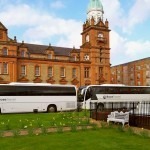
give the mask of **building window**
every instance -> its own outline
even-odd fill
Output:
[[[53,75],[53,68],[52,67],[48,67],[48,77],[52,77]]]
[[[84,70],[84,78],[89,78],[89,74],[90,68],[89,67],[85,67]]]
[[[140,70],[141,68],[141,66],[137,66],[137,70]]]
[[[86,35],[86,42],[89,42],[89,35]]]
[[[8,63],[3,63],[3,74],[8,74]]]
[[[60,75],[61,77],[65,77],[65,68],[63,67],[61,67],[60,71]]]
[[[133,80],[134,78],[134,74],[130,74],[130,79]]]
[[[121,81],[121,77],[119,76],[117,76],[117,81],[120,82]]]
[[[3,31],[0,31],[0,39],[3,39]]]
[[[103,68],[101,66],[99,69],[99,75],[103,74]]]
[[[77,61],[77,56],[75,55],[73,55],[72,59],[73,61]]]
[[[21,57],[25,57],[25,51],[23,49],[21,52]]]
[[[8,49],[7,48],[3,48],[3,51],[2,52],[4,56],[8,55]]]
[[[0,63],[0,74],[2,74],[2,63]]]
[[[40,76],[40,67],[39,66],[35,66],[35,76]]]
[[[137,84],[139,87],[141,84],[141,82],[139,80]]]
[[[26,76],[26,66],[25,65],[21,65],[21,76]]]
[[[131,81],[130,84],[132,86],[134,86],[134,81]]]
[[[148,64],[146,64],[146,69],[149,69],[150,67],[150,65]]]
[[[120,70],[117,70],[117,73],[120,74]]]
[[[137,74],[137,79],[140,79],[140,73]]]
[[[76,78],[76,68],[73,68],[72,71],[72,78]]]
[[[132,73],[134,71],[134,67],[131,67],[130,70]]]
[[[150,71],[146,71],[146,78],[150,78]]]
[[[52,59],[52,54],[49,54],[47,55],[48,59]]]

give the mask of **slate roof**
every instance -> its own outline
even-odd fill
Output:
[[[45,54],[45,52],[50,46],[48,45],[39,45],[35,44],[23,43],[18,43],[18,46],[21,47],[26,47],[28,49],[29,53],[34,54]],[[70,56],[70,52],[74,49],[72,48],[61,47],[51,46],[53,50],[54,50],[55,55],[64,56]],[[76,49],[77,52],[80,52],[80,49]]]

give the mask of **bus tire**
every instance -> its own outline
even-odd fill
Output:
[[[47,112],[49,113],[53,112],[57,112],[57,110],[56,105],[49,105],[47,108]]]
[[[97,110],[99,111],[103,111],[104,109],[104,104],[102,103],[98,103]]]

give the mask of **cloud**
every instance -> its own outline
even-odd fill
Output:
[[[123,30],[124,32],[128,32],[133,29],[136,25],[142,23],[149,18],[150,18],[150,0],[136,0],[134,4],[130,10],[128,15],[127,18],[124,18],[123,25],[122,24]]]
[[[110,49],[111,57],[111,62],[114,66],[115,65],[135,60],[147,57],[149,56],[150,46],[150,40],[145,41],[141,39],[144,37],[139,37],[138,41],[131,37],[133,36],[127,36],[130,35],[134,34],[133,31],[136,32],[134,31],[141,33],[135,29],[139,24],[143,24],[143,27],[145,27],[144,23],[150,18],[150,0],[138,0],[132,1],[132,5],[128,6],[129,8],[127,9],[123,6],[120,0],[112,0],[114,1],[106,0],[102,0],[104,7],[105,14],[103,15],[108,19],[110,26],[111,31],[110,34],[110,45],[111,51]],[[131,40],[130,37],[132,38]]]
[[[150,41],[146,40],[148,41],[128,41],[130,42],[126,43],[125,48],[126,46],[126,52],[125,52],[128,57],[132,59],[136,59],[140,58],[139,59],[142,57],[143,58],[148,56],[150,51]]]
[[[36,27],[31,28],[27,29],[23,36],[24,36],[25,40],[26,39],[32,38],[30,39],[35,40],[43,39],[44,40],[49,38],[52,39],[56,36],[59,37],[57,42],[56,43],[57,46],[62,46],[73,47],[74,44],[74,46],[79,48],[79,47],[81,44],[81,36],[80,34],[82,29],[82,23],[74,20],[65,20],[63,19],[50,17],[47,21],[47,23],[45,24],[41,24]]]
[[[17,30],[21,29],[22,33],[18,40],[20,41],[24,40],[26,42],[40,44],[44,44],[53,43],[57,46],[67,47],[71,47],[75,46],[78,49],[81,44],[82,40],[82,36],[80,34],[82,31],[82,26],[83,22],[72,19],[65,19],[58,17],[54,14],[50,14],[50,12],[42,11],[41,12],[42,8],[36,8],[35,9],[36,5],[31,5],[23,3],[19,3],[19,0],[14,5],[13,3],[5,5],[5,1],[9,2],[9,0],[1,0],[0,5],[4,6],[0,11],[0,15],[1,21],[8,29],[13,26],[16,28],[15,35],[17,35]],[[110,23],[110,29],[112,30],[110,33],[111,62],[113,65],[147,57],[150,49],[150,41],[136,40],[130,40],[125,32],[131,32],[132,34],[132,29],[136,27],[137,24],[142,23],[150,17],[150,0],[136,0],[131,6],[129,10],[124,10],[121,4],[120,0],[112,0],[114,1],[106,0],[102,0],[104,7],[105,12],[104,17],[106,17]],[[60,0],[56,0],[55,3],[51,3],[51,7],[56,8],[64,8],[65,6]]]
[[[145,58],[149,56],[150,48],[150,40],[145,41],[139,40],[130,40],[121,36],[121,35],[114,31],[111,31],[110,36],[110,43],[111,51],[110,49],[111,57],[111,64],[116,65],[132,61],[137,60],[143,58]]]
[[[104,17],[106,17],[109,21],[111,23],[110,26],[111,28],[115,28],[117,25],[117,27],[119,26],[121,22],[119,21],[122,19],[123,15],[123,10],[121,6],[121,4],[119,0],[112,0],[114,1],[107,0],[103,0],[102,3],[104,7]]]
[[[65,19],[57,17],[53,15],[38,11],[34,9],[30,6],[26,4],[18,4],[17,6],[11,5],[7,6],[7,8],[5,11],[1,11],[0,13],[0,17],[3,21],[3,24],[8,26],[9,29],[9,26],[21,27],[25,27],[25,29],[22,34],[22,37],[25,42],[40,41],[41,44],[42,40],[44,43],[47,39],[50,40],[46,43],[53,43],[53,37],[57,35],[58,42],[57,40],[56,45],[60,46],[73,47],[73,46],[78,47],[78,49],[81,44],[81,35],[80,35],[82,28],[82,22],[71,19]],[[62,44],[63,45],[58,45],[58,44]]]
[[[128,40],[118,34],[116,31],[112,30],[110,33],[110,45],[111,49],[110,51],[110,55],[111,61],[110,59],[111,64],[116,65],[116,64],[125,62],[126,60],[125,54],[124,54],[126,50],[125,45],[127,41]]]
[[[3,24],[7,24],[7,26],[30,26],[34,25],[39,22],[40,13],[35,11],[35,10],[32,9],[29,5],[25,4],[21,4],[16,6],[15,5],[11,5],[7,6],[7,7],[4,11],[0,12],[0,16],[1,20],[5,23]]]
[[[51,7],[56,9],[65,8],[65,6],[62,1],[58,0],[56,0],[56,1],[50,4],[50,8]]]

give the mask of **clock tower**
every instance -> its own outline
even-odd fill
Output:
[[[85,23],[83,25],[83,32],[81,33],[82,37],[82,43],[80,51],[80,61],[84,63],[81,63],[81,77],[82,77],[81,81],[81,85],[95,84],[99,84],[110,83],[110,54],[109,35],[110,30],[109,27],[109,23],[106,18],[105,22],[103,18],[104,13],[102,4],[100,0],[90,0],[87,11],[87,19]]]

